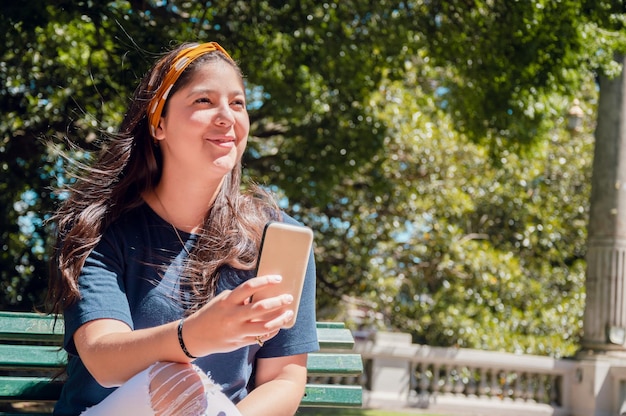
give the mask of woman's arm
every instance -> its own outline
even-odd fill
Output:
[[[237,405],[243,416],[293,416],[297,410],[304,394],[307,375],[307,353],[298,355],[273,358],[258,359],[256,363],[256,376],[255,380],[256,388]]]
[[[98,319],[82,325],[74,334],[74,341],[79,355],[89,371],[99,384],[105,387],[117,387],[153,363],[160,361],[189,362],[176,342],[176,322],[153,328],[132,331],[124,322],[112,319]]]
[[[249,303],[250,298],[259,291],[280,281],[276,276],[262,276],[247,281],[232,291],[224,291],[214,298],[207,304],[186,319],[183,328],[183,338],[188,350],[193,355],[202,356],[218,352],[227,352],[256,343],[256,336],[267,334],[272,337],[292,318],[293,312],[284,310],[292,301],[292,297],[284,295]],[[187,362],[192,361],[183,352],[178,340],[178,321],[151,328],[132,330],[123,322],[113,319],[98,319],[84,324],[76,330],[73,336],[77,351],[88,370],[99,383],[106,387],[114,387],[122,384],[134,375],[158,361]]]

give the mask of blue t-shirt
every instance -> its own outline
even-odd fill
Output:
[[[65,326],[64,347],[69,354],[67,373],[68,377],[54,411],[55,415],[78,415],[86,408],[100,402],[114,390],[100,386],[87,370],[77,353],[73,340],[74,333],[81,325],[92,320],[106,318],[123,321],[133,329],[153,327],[180,319],[183,315],[178,277],[187,253],[171,226],[144,203],[119,219],[105,231],[100,242],[86,260],[78,281],[81,299],[64,312]],[[280,330],[279,334],[260,347],[256,343],[228,353],[213,354],[196,359],[194,363],[204,370],[217,383],[221,385],[225,394],[236,403],[245,397],[251,387],[255,359],[286,356],[312,352],[319,349],[315,320],[315,263],[311,253],[297,320],[293,328]],[[255,275],[253,271],[243,271],[224,266],[220,271],[217,292],[234,288]],[[188,250],[192,248],[197,235],[180,232]],[[298,224],[295,220],[284,214],[284,222]]]

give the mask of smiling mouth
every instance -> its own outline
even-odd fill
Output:
[[[224,147],[231,147],[235,145],[235,139],[231,138],[218,138],[210,139],[210,138],[206,140],[216,145]]]

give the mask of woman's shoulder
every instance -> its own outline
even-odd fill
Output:
[[[280,221],[289,224],[303,226],[304,224],[300,221],[291,216],[284,211],[280,211]]]

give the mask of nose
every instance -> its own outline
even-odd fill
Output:
[[[231,126],[235,120],[234,116],[233,111],[228,104],[221,104],[217,109],[214,120],[217,125],[224,126]]]

